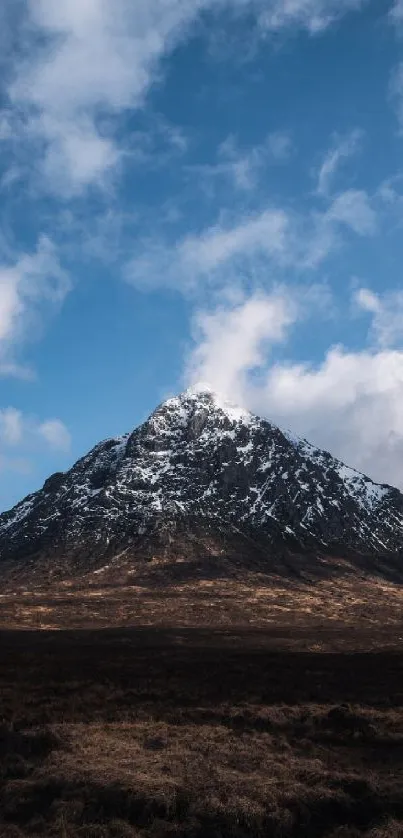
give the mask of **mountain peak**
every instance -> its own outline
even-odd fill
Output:
[[[180,394],[167,400],[161,407],[185,409],[193,410],[199,406],[217,411],[224,414],[232,422],[250,422],[253,416],[248,410],[232,401],[205,382],[199,382],[190,386]]]
[[[217,391],[208,383],[204,381],[198,381],[191,385],[180,395],[184,397],[187,397],[209,395],[213,397],[218,395]]]
[[[316,556],[323,554],[369,556],[374,562],[380,556],[397,558],[403,547],[403,496],[396,490],[375,483],[332,457],[236,405],[204,383],[197,384],[161,404],[143,425],[125,436],[100,443],[67,472],[47,479],[43,488],[0,517],[0,574],[2,561],[20,562],[55,558],[75,562],[77,567],[109,557],[130,556],[135,563],[144,552],[146,544],[152,555],[168,549],[176,562],[183,547],[176,544],[178,519],[192,551],[202,530],[204,556],[228,537],[259,546],[256,551],[270,567],[285,550]],[[161,548],[160,535],[165,532],[168,544]]]

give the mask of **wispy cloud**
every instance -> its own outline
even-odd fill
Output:
[[[0,439],[6,444],[11,446],[17,444],[21,441],[23,433],[23,424],[21,412],[14,408],[10,407],[4,409],[0,409]]]
[[[355,233],[360,236],[373,235],[377,227],[377,216],[366,191],[350,189],[336,196],[326,213],[325,218],[328,223],[336,222],[349,228]]]
[[[120,165],[127,150],[118,137],[119,116],[142,107],[150,87],[158,76],[161,59],[188,35],[201,12],[251,13],[255,16],[260,34],[296,26],[316,34],[347,12],[359,8],[366,0],[269,0],[176,0],[115,0],[114,4],[99,0],[58,0],[57,4],[43,0],[27,0],[24,6],[29,16],[24,25],[23,50],[17,54],[12,81],[8,88],[8,104],[3,111],[1,134],[14,143],[29,144],[49,189],[67,196],[78,194],[91,185],[100,183]],[[281,152],[281,142],[276,149]]]
[[[233,225],[223,222],[202,231],[199,235],[187,235],[172,247],[159,241],[144,242],[141,252],[128,263],[125,270],[125,277],[128,282],[144,289],[167,285],[186,292],[195,288],[200,281],[221,285],[229,264],[240,263],[260,257],[279,258],[285,249],[288,220],[286,213],[275,209],[268,209],[261,213],[237,219]]]
[[[51,419],[43,422],[38,425],[37,430],[38,435],[44,439],[49,446],[51,448],[55,450],[68,451],[71,444],[71,437],[69,432],[63,422],[57,419]]]
[[[403,132],[403,62],[401,62],[395,70],[392,76],[390,87],[390,92],[400,127],[401,132]]]
[[[263,27],[273,31],[279,30],[287,26],[299,26],[304,28],[314,35],[320,33],[336,20],[343,16],[346,12],[357,10],[364,6],[367,0],[285,0],[272,0],[261,14],[260,22]]]
[[[358,149],[363,136],[361,131],[356,129],[344,138],[336,138],[332,146],[326,154],[318,173],[318,181],[317,188],[318,194],[325,196],[331,191],[332,183],[342,163],[356,153]]]
[[[49,308],[60,305],[70,288],[70,281],[68,275],[61,267],[55,246],[48,238],[43,237],[39,240],[36,252],[29,254],[20,254],[14,263],[0,266],[0,374],[21,374],[21,368],[15,360],[15,355],[19,348],[37,329],[41,317]]]
[[[3,459],[10,456],[15,457],[15,449],[20,449],[23,455],[29,452],[38,452],[43,446],[50,450],[68,452],[71,444],[71,436],[65,424],[60,419],[52,419],[41,421],[32,416],[26,415],[20,410],[13,407],[0,408],[0,452]]]
[[[317,270],[330,255],[342,247],[344,243],[344,235],[347,230],[361,237],[374,235],[377,229],[378,217],[371,198],[365,190],[351,190],[338,193],[330,202],[325,210],[321,212],[313,211],[309,217],[299,221],[290,246],[287,250],[289,264],[299,265],[306,270]]]
[[[69,454],[71,447],[71,436],[65,424],[60,419],[53,419],[42,421],[13,407],[0,408],[0,473],[2,480],[0,488],[3,488],[5,474],[17,474],[26,475],[34,472],[38,462],[45,457],[59,460]]]
[[[14,130],[19,119],[19,138],[36,145],[37,156],[50,188],[68,195],[80,192],[91,184],[98,183],[119,164],[123,151],[115,134],[116,126],[105,120],[105,116],[117,117],[127,110],[140,107],[156,73],[159,60],[183,34],[184,27],[192,21],[200,3],[151,0],[140,0],[135,6],[128,0],[117,0],[112,5],[101,0],[60,0],[55,4],[42,0],[28,0],[29,24],[25,53],[17,65],[13,81],[8,90]]]
[[[397,25],[401,25],[403,22],[403,0],[395,0],[395,1],[389,13],[391,20]]]
[[[223,181],[226,181],[237,190],[248,192],[254,190],[264,169],[270,165],[283,163],[288,160],[294,147],[290,136],[286,131],[278,131],[269,134],[263,143],[254,146],[248,149],[240,149],[234,136],[230,136],[219,146],[217,154],[217,161],[212,163],[191,164],[186,167],[187,172],[196,176],[207,193],[213,197]]]
[[[399,173],[384,180],[377,189],[377,194],[383,203],[389,208],[400,208],[403,201],[403,175]]]
[[[367,192],[358,190],[348,190],[337,195],[324,211],[300,215],[287,209],[271,207],[257,213],[228,218],[222,217],[217,224],[195,234],[189,234],[172,245],[157,238],[144,241],[139,245],[137,254],[128,262],[124,271],[125,280],[144,290],[163,286],[175,288],[185,293],[193,290],[204,283],[219,287],[235,281],[261,283],[263,274],[267,275],[270,268],[304,270],[316,270],[331,253],[343,243],[343,232],[347,229],[359,236],[370,236],[376,232],[377,216]]]
[[[361,310],[371,315],[370,337],[375,344],[383,348],[398,346],[403,345],[403,291],[398,290],[385,292],[381,296],[366,288],[359,288],[354,295],[354,301]]]
[[[180,243],[180,257],[186,270],[195,270],[197,274],[213,272],[223,264],[235,258],[246,256],[256,252],[269,255],[280,255],[285,251],[288,220],[285,211],[274,209],[269,209],[257,215],[243,219],[234,226],[230,227],[220,226],[210,228],[198,236],[189,236]]]

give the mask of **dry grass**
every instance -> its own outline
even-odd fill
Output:
[[[360,723],[367,714],[350,710],[357,731],[334,728],[324,707],[285,710],[277,706],[267,713],[248,707],[226,716],[225,709],[207,722],[192,722],[184,716],[175,722],[163,722],[154,717],[130,723],[63,724],[53,728],[16,734],[9,740],[1,802],[3,827],[18,829],[15,835],[156,836],[172,835],[223,838],[247,836],[278,836],[282,838],[347,835],[372,837],[403,834],[403,803],[401,797],[401,776],[390,777],[391,760],[402,741],[402,719],[399,715],[399,731],[392,730],[389,714],[371,712],[371,725],[363,735]],[[383,758],[376,770],[379,749],[383,749]],[[366,766],[369,757],[374,763],[371,769]]]
[[[47,836],[51,838],[327,838],[403,838],[403,628],[401,587],[378,579],[344,577],[303,585],[252,574],[243,580],[203,579],[181,584],[111,584],[101,572],[78,584],[60,583],[52,587],[4,592],[0,599],[0,838]]]
[[[310,632],[312,645],[317,630],[326,627],[344,636],[344,645],[348,637],[347,628],[359,626],[372,632],[385,629],[384,642],[400,643],[403,638],[403,586],[377,579],[342,577],[336,580],[323,580],[313,585],[293,584],[255,574],[244,581],[228,580],[198,580],[190,584],[155,586],[122,584],[117,586],[102,584],[97,576],[85,579],[78,585],[63,583],[53,587],[26,590],[20,589],[2,594],[0,598],[0,628],[100,628],[113,626],[218,627],[282,628],[288,625],[302,627]]]
[[[335,652],[308,652],[305,647],[322,642],[327,647],[335,640],[332,630],[312,639],[310,626],[296,630],[276,627],[270,630],[154,629],[53,632],[1,632],[0,642],[0,838],[39,836],[94,838],[288,838],[397,838],[403,836],[403,656],[399,651],[354,652],[336,650],[342,644],[338,629]],[[300,651],[290,636],[294,630],[299,637]],[[357,646],[368,641],[368,632],[363,632]]]

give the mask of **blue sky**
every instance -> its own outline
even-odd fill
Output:
[[[403,485],[403,166],[403,3],[399,0],[114,0],[5,0],[0,13],[0,511],[40,486],[50,472],[64,469],[101,439],[122,433],[140,423],[160,400],[196,381],[206,381],[232,399],[310,439],[380,481]]]

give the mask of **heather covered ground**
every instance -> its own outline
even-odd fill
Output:
[[[0,833],[1,837],[48,836],[98,838],[159,838],[173,836],[194,838],[316,838],[396,838],[403,835],[403,659],[398,591],[385,588],[383,595],[390,605],[381,620],[382,591],[375,611],[375,592],[349,592],[343,608],[333,600],[326,613],[325,589],[294,601],[292,614],[279,590],[268,608],[268,593],[237,592],[229,586],[227,601],[220,583],[193,592],[153,591],[130,597],[127,590],[93,590],[80,597],[77,590],[18,595],[3,599],[3,627],[0,633]],[[78,628],[95,618],[102,624],[119,602],[125,625],[113,628]],[[22,622],[37,628],[15,629],[18,616]],[[38,629],[48,621],[57,630]],[[130,598],[133,624],[128,626]],[[245,616],[249,598],[249,626]]]

